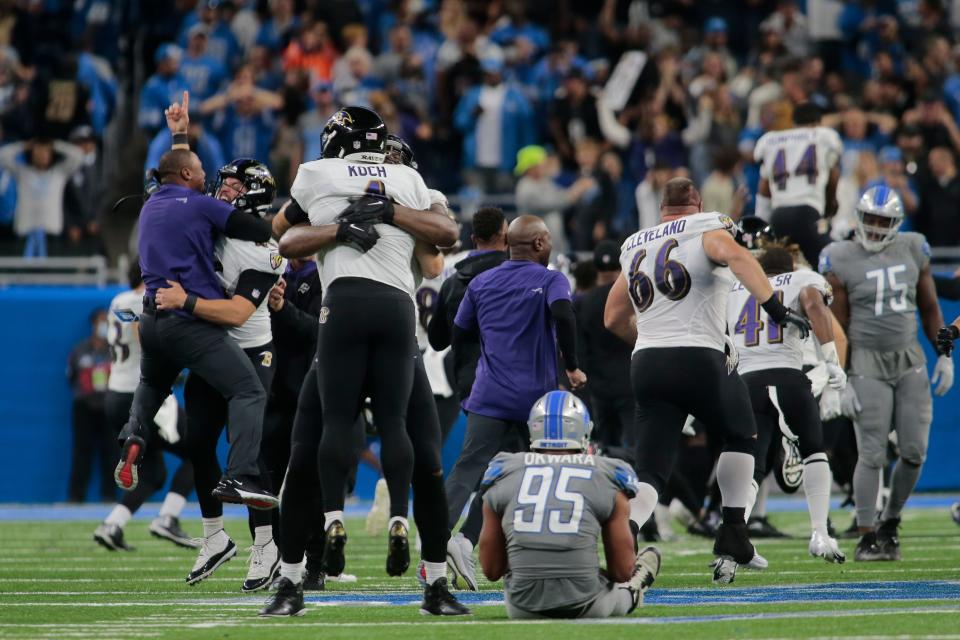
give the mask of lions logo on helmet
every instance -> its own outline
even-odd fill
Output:
[[[586,450],[593,424],[588,411],[583,402],[571,393],[566,391],[552,391],[539,398],[531,409],[528,421],[531,449],[552,450],[576,450],[581,451]]]
[[[895,191],[884,185],[877,185],[864,192],[856,207],[856,240],[867,250],[873,252],[879,252],[894,240],[904,219],[904,210],[900,197]]]

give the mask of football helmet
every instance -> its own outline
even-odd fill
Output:
[[[391,164],[402,164],[418,171],[418,164],[415,160],[413,151],[409,144],[400,137],[394,134],[387,134],[386,139],[386,155],[385,162]]]
[[[250,158],[238,158],[225,165],[218,170],[217,177],[212,189],[212,194],[215,198],[226,200],[220,196],[226,180],[232,178],[242,182],[242,189],[233,188],[236,192],[235,197],[230,201],[238,211],[251,211],[261,216],[267,213],[272,206],[277,190],[276,182],[268,167],[260,161]]]
[[[557,450],[586,450],[593,425],[588,410],[581,400],[568,391],[551,391],[536,401],[530,412],[528,422],[532,449]]]
[[[885,185],[877,185],[866,190],[860,199],[856,207],[856,228],[855,235],[858,242],[868,251],[877,252],[881,250],[893,241],[904,219],[904,210],[900,197],[896,192]]]
[[[771,242],[777,240],[771,229],[768,222],[757,216],[744,216],[740,221],[735,239],[739,244],[752,252],[756,252],[760,250],[765,242]]]
[[[387,128],[381,117],[375,112],[367,108],[356,106],[348,106],[337,111],[328,120],[324,128],[321,139],[322,149],[322,158],[339,158],[354,161],[379,164],[384,162],[386,149]]]

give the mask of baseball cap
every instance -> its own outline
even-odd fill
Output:
[[[166,60],[171,59],[177,60],[179,61],[182,55],[182,50],[176,45],[171,43],[167,43],[160,46],[155,53],[155,63],[158,64]]]
[[[597,244],[594,250],[593,260],[594,264],[598,271],[614,271],[620,269],[619,256],[620,258],[620,247],[615,242],[608,240],[604,240]]]
[[[903,159],[901,150],[895,146],[890,145],[882,148],[878,155],[879,162],[883,163],[890,162],[899,162]]]
[[[518,176],[522,175],[531,168],[543,163],[547,157],[546,151],[543,146],[535,145],[529,145],[520,149],[517,153],[517,161],[514,172]]]
[[[486,73],[500,73],[503,69],[503,61],[497,58],[485,58],[480,62],[482,70]]]
[[[202,22],[198,22],[189,28],[187,32],[187,37],[192,38],[198,35],[209,36],[209,28],[206,24]]]
[[[721,17],[716,16],[708,19],[705,25],[705,33],[709,34],[712,33],[727,32],[728,28],[726,20]]]

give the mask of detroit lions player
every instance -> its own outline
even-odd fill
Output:
[[[952,360],[944,354],[937,359],[931,380],[927,378],[925,356],[917,338],[915,314],[919,311],[925,335],[934,344],[943,320],[930,270],[930,250],[922,234],[898,231],[904,219],[903,205],[894,190],[882,185],[866,190],[856,208],[857,227],[854,239],[830,244],[821,252],[819,268],[834,290],[832,310],[847,331],[851,350],[849,371],[850,381],[843,398],[844,413],[854,421],[859,455],[853,479],[858,528],[861,536],[855,552],[856,561],[900,560],[898,533],[901,511],[915,485],[925,459],[932,416],[931,382],[937,384],[934,394],[943,395],[952,387],[954,374]],[[876,506],[881,471],[887,460],[887,441],[891,428],[896,430],[900,457],[892,476],[890,496],[875,530]]]

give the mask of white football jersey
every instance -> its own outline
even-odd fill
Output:
[[[312,226],[320,226],[334,223],[337,216],[350,204],[349,200],[367,193],[386,196],[405,206],[420,210],[429,209],[431,201],[429,192],[423,180],[416,171],[404,165],[360,163],[334,158],[311,161],[300,165],[290,194],[308,214]],[[339,277],[356,277],[370,279],[395,287],[412,296],[417,288],[411,266],[415,241],[412,235],[392,225],[379,224],[375,227],[381,238],[368,252],[361,252],[349,246],[339,244],[320,252],[318,260],[322,285],[325,290]]]
[[[142,301],[145,291],[129,290],[120,293],[111,301],[109,309],[109,324],[107,340],[112,352],[112,362],[107,386],[108,390],[121,393],[133,393],[137,388],[140,378],[140,356],[141,352],[139,338],[134,331],[134,327],[142,313]]]
[[[276,274],[275,282],[281,277],[286,267],[287,261],[280,255],[277,243],[272,239],[266,243],[259,243],[221,237],[215,246],[215,256],[222,268],[217,272],[218,279],[228,297],[234,295],[241,273],[248,270]],[[228,333],[243,349],[262,346],[272,341],[271,325],[268,306],[266,302],[270,289],[266,287],[262,290],[256,289],[251,293],[256,300],[256,309],[242,326],[229,328]]]
[[[727,300],[734,277],[729,269],[710,260],[703,249],[702,236],[709,231],[724,230],[733,235],[736,225],[730,217],[713,211],[686,216],[635,233],[622,245],[620,261],[636,316],[638,335],[634,352],[647,348],[670,347],[705,347],[723,351]]]
[[[739,354],[738,370],[741,374],[777,368],[802,369],[806,346],[810,339],[803,340],[798,329],[792,326],[785,328],[771,321],[754,296],[739,282],[734,282],[727,306],[727,321],[729,333],[733,339]],[[813,287],[823,295],[829,304],[832,294],[830,286],[821,275],[811,270],[805,269],[777,275],[769,278],[774,294],[781,298],[783,305],[802,315],[800,292],[807,287]]]
[[[771,196],[771,208],[806,205],[813,207],[823,216],[825,207],[826,187],[831,169],[836,166],[843,152],[843,145],[837,132],[830,128],[815,126],[768,132],[759,139],[754,149],[754,160],[760,164],[760,175],[769,181]]]

